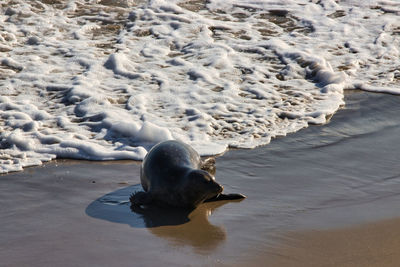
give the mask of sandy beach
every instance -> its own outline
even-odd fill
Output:
[[[398,249],[400,244],[400,239],[399,218],[375,223],[364,224],[347,228],[321,231],[317,230],[288,234],[288,239],[283,246],[271,250],[253,263],[256,267],[261,262],[268,262],[268,266],[398,266],[400,262],[400,254]]]
[[[325,266],[397,266],[400,261],[399,243],[400,191],[399,143],[400,123],[398,118],[400,97],[351,90],[346,97],[346,106],[335,114],[327,125],[313,126],[286,137],[273,140],[271,144],[252,150],[231,150],[216,159],[216,180],[223,184],[226,192],[241,192],[248,198],[240,202],[224,202],[203,204],[190,214],[158,212],[140,215],[130,211],[128,199],[131,193],[141,189],[139,182],[139,163],[131,161],[97,162],[65,160],[53,161],[38,167],[27,168],[23,171],[0,176],[1,223],[0,234],[0,256],[3,266],[153,266],[160,263],[176,266]]]

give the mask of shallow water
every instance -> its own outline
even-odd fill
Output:
[[[283,225],[287,224],[291,227],[329,227],[369,221],[380,217],[397,215],[399,210],[390,204],[390,199],[399,200],[400,170],[397,163],[400,157],[398,143],[400,124],[397,116],[400,98],[360,92],[354,92],[346,97],[346,107],[335,115],[328,125],[308,128],[301,132],[273,141],[269,146],[254,149],[252,157],[245,157],[246,150],[239,150],[228,153],[218,161],[217,170],[225,169],[223,176],[244,179],[249,183],[242,183],[251,191],[244,194],[258,191],[259,205],[255,205],[254,209],[260,209],[260,213],[269,214],[271,222],[267,225]],[[325,211],[330,214],[325,217],[320,215]],[[387,204],[382,207],[376,208],[383,203]],[[313,222],[315,213],[318,219]],[[297,217],[292,221],[291,215]],[[255,188],[263,188],[262,192]],[[282,216],[288,220],[280,220]],[[386,109],[390,105],[393,109]]]
[[[142,159],[152,145],[162,140],[179,139],[192,145],[203,155],[213,155],[224,152],[228,147],[250,148],[269,143],[272,137],[282,136],[313,124],[323,124],[343,103],[343,88],[398,93],[400,80],[399,63],[399,20],[400,4],[393,1],[320,1],[316,3],[296,0],[277,1],[139,1],[129,0],[107,1],[31,1],[13,0],[0,3],[0,149],[0,172],[17,171],[56,158],[71,158],[97,160],[124,159]]]

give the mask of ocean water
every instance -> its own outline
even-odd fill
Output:
[[[202,155],[217,155],[230,147],[251,148],[269,143],[272,138],[297,131],[311,124],[324,124],[343,104],[343,90],[357,89],[400,95],[400,1],[266,0],[262,1],[238,0],[183,1],[95,0],[8,0],[0,2],[0,173],[22,170],[23,167],[37,165],[55,158],[70,158],[96,160],[143,159],[150,147],[163,140],[176,139],[189,143]]]

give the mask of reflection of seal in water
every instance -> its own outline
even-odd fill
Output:
[[[224,225],[214,225],[208,220],[208,216],[225,203],[221,201],[215,202],[208,202],[191,211],[186,209],[178,208],[174,209],[154,206],[149,206],[140,213],[141,217],[144,221],[146,226],[151,233],[170,242],[175,246],[185,246],[190,245],[198,253],[203,254],[207,254],[213,251],[226,240],[227,234]],[[171,227],[158,227],[168,225]]]
[[[228,200],[241,199],[246,197],[240,194],[222,194],[223,187],[216,182],[214,177],[209,173],[203,169],[204,165],[196,151],[188,145],[178,141],[171,140],[160,143],[153,147],[146,156],[141,166],[141,183],[145,192],[137,192],[131,195],[130,200],[133,206],[150,205],[194,208],[201,203],[207,201]]]

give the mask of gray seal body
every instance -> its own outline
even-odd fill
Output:
[[[205,170],[204,166],[206,165],[201,159],[199,155],[193,148],[186,144],[179,141],[171,140],[156,144],[147,154],[142,163],[140,177],[141,182],[144,192],[137,192],[131,195],[130,200],[133,206],[153,205],[190,208],[194,208],[203,202],[209,201],[241,199],[246,197],[240,194],[222,194],[223,187],[215,181],[215,177]]]

